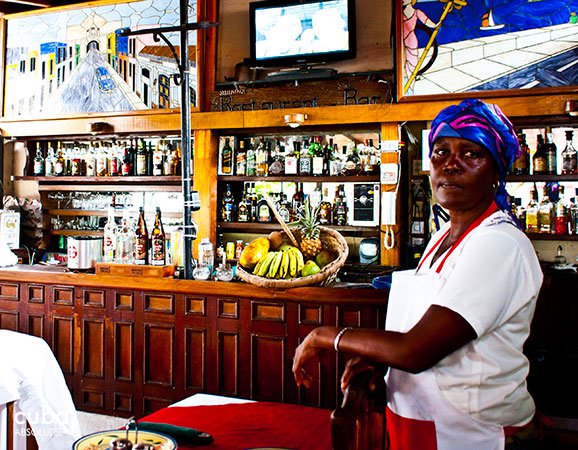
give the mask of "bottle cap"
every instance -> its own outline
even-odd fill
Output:
[[[572,140],[573,136],[573,130],[567,130],[565,131],[566,137],[567,140]]]

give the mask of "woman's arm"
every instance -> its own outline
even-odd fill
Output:
[[[339,351],[372,360],[376,362],[413,373],[418,373],[430,368],[449,354],[476,338],[476,332],[464,318],[448,308],[432,305],[417,324],[412,329],[405,333],[381,330],[363,329],[351,329],[343,334],[339,342]],[[296,350],[293,365],[294,376],[298,385],[303,384],[308,387],[311,383],[311,378],[304,369],[305,363],[322,351],[332,349],[339,329],[334,327],[319,327],[312,331],[299,346]]]

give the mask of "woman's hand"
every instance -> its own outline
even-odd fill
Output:
[[[369,385],[370,391],[374,391],[376,387],[376,380],[379,378],[383,379],[386,371],[386,366],[365,358],[359,357],[355,357],[348,360],[348,361],[341,379],[341,389],[343,393],[351,382],[359,373],[370,372],[370,378]]]
[[[333,340],[337,332],[335,328],[329,327],[320,327],[313,330],[303,341],[297,348],[294,356],[292,369],[296,383],[299,387],[303,385],[308,388],[312,385],[312,377],[306,371],[304,366],[308,361],[314,357],[318,357],[324,348],[331,348]]]

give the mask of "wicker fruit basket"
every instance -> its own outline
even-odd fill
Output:
[[[324,227],[319,227],[320,231],[320,237],[323,248],[331,251],[338,255],[337,258],[325,266],[316,274],[304,277],[289,279],[271,279],[251,274],[238,265],[237,270],[237,276],[242,280],[246,282],[260,287],[284,289],[296,287],[317,285],[322,286],[329,284],[336,276],[340,268],[345,264],[349,251],[347,243],[344,237],[338,232],[332,229]]]

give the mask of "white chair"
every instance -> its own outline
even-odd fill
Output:
[[[0,359],[3,363],[0,369],[0,405],[8,405],[5,409],[10,421],[18,426],[16,434],[11,423],[6,429],[6,436],[11,435],[11,447],[6,447],[6,450],[26,450],[26,421],[28,422],[41,450],[60,450],[71,448],[72,443],[80,437],[80,429],[75,408],[60,367],[48,345],[41,338],[5,330],[0,330]]]

